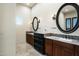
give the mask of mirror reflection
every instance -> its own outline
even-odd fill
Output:
[[[58,20],[59,22],[60,27],[64,30],[67,31],[71,30],[72,28],[73,30],[73,26],[74,28],[76,24],[78,19],[77,13],[76,9],[72,6],[70,5],[65,6],[60,12],[59,17],[58,19],[60,20]]]
[[[35,17],[34,22],[34,27],[36,30],[37,26],[37,23],[38,21]]]

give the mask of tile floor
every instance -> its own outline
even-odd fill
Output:
[[[27,43],[17,43],[16,46],[16,56],[42,56],[42,54],[41,54],[35,50],[32,46]]]

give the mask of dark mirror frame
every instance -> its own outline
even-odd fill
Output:
[[[39,21],[37,17],[34,17],[32,23],[32,27],[34,31],[37,31],[39,26]],[[34,22],[36,18],[37,22],[37,28],[34,27]]]
[[[62,5],[59,9],[56,16],[56,23],[59,30],[64,33],[68,34],[73,32],[77,30],[79,26],[79,6],[75,3],[66,3]],[[77,12],[78,19],[76,25],[73,27],[74,28],[68,31],[63,30],[60,26],[59,23],[58,19],[59,21],[59,17],[61,10],[64,8],[62,7],[68,6],[69,5],[75,8]]]

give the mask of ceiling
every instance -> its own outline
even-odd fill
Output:
[[[24,6],[26,6],[30,8],[32,8],[38,3],[18,3]]]
[[[69,6],[65,6],[62,10],[63,13],[73,12],[77,10],[72,6],[68,5]]]

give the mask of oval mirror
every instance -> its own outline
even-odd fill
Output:
[[[37,31],[39,24],[38,18],[36,17],[34,17],[32,23],[32,27],[34,31]]]
[[[79,11],[78,13],[79,9],[79,8],[77,4],[73,3],[67,3],[63,5],[62,5],[58,11],[56,18],[56,22],[57,26],[59,29],[61,31],[65,33],[71,33],[75,31],[75,29],[76,31],[79,25]]]

